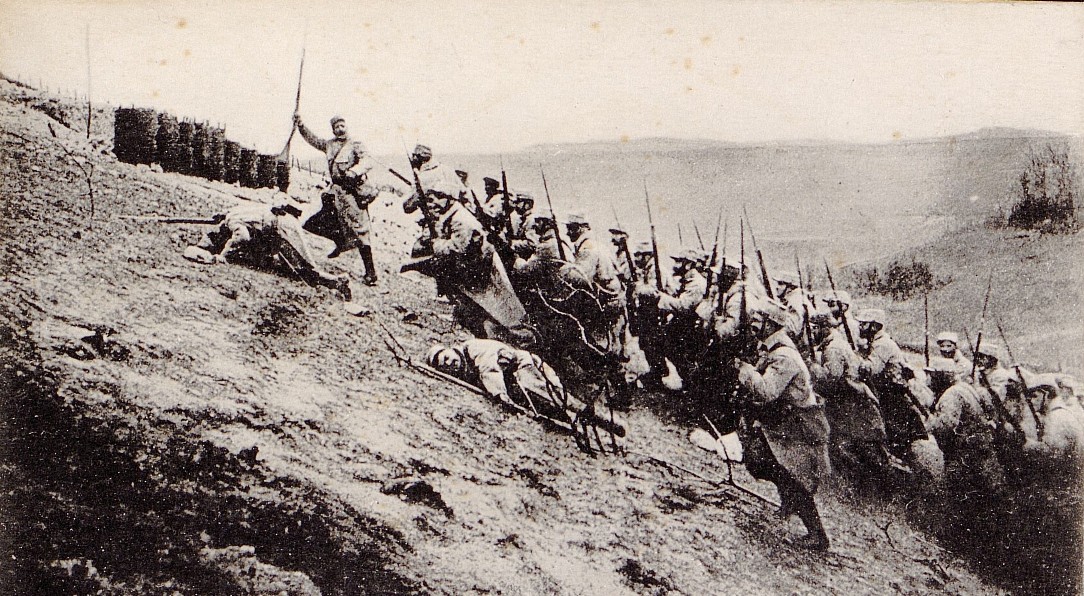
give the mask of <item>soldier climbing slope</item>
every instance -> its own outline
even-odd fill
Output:
[[[306,222],[306,230],[332,239],[336,244],[335,249],[328,256],[332,258],[357,247],[365,269],[363,282],[368,285],[376,285],[377,279],[370,239],[371,223],[367,207],[379,195],[379,190],[366,182],[367,176],[373,166],[362,143],[350,137],[345,120],[337,115],[330,120],[334,136],[330,140],[319,137],[303,124],[300,114],[295,113],[294,118],[296,126],[304,139],[315,148],[325,153],[332,185],[321,195],[322,209]]]
[[[187,259],[204,264],[234,262],[247,263],[259,268],[284,270],[300,278],[307,283],[338,290],[348,302],[351,297],[347,276],[332,276],[316,264],[304,239],[299,218],[301,210],[287,201],[276,205],[249,203],[241,204],[214,219],[222,220],[218,228],[205,234],[198,243],[185,249],[183,256]]]
[[[749,401],[745,407],[744,422],[739,428],[747,468],[754,477],[772,482],[777,486],[781,501],[780,516],[785,518],[797,513],[809,532],[794,543],[800,547],[825,551],[829,546],[829,539],[822,525],[814,498],[817,489],[830,470],[827,446],[829,431],[823,404],[811,388],[809,372],[795,345],[786,332],[788,314],[778,302],[765,300],[750,316],[752,331],[763,347],[763,354],[755,365],[735,359],[739,382],[748,391]]]

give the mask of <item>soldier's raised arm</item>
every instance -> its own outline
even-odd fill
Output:
[[[300,114],[295,112],[294,117],[294,121],[298,129],[305,141],[315,148],[325,153],[327,149],[328,140],[318,137],[307,127],[303,123]]]

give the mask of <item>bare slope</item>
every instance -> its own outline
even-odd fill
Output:
[[[178,256],[199,231],[113,219],[117,213],[207,214],[227,204],[222,194],[194,190],[175,178],[116,163],[63,130],[61,142],[97,166],[98,218],[90,222],[78,176],[46,129],[47,115],[0,101],[0,198],[4,212],[0,243],[5,275],[0,291],[2,318],[2,475],[0,583],[10,591],[33,593],[301,593],[683,593],[986,593],[993,590],[908,526],[896,505],[852,505],[823,496],[826,523],[836,545],[830,554],[806,554],[783,543],[798,527],[783,527],[760,505],[739,500],[684,475],[676,475],[637,456],[588,458],[565,437],[503,411],[473,395],[396,368],[381,343],[377,321],[393,328],[410,351],[420,355],[432,341],[461,339],[429,285],[387,274],[380,289],[358,289],[372,314],[350,318],[332,293],[273,275],[234,266],[197,267]],[[721,477],[719,466],[689,445],[683,428],[645,408],[630,413],[631,447]],[[392,266],[401,256],[378,247],[379,259]]]
[[[993,280],[984,338],[1002,343],[996,328],[996,321],[1000,320],[1014,356],[1020,361],[1044,370],[1066,370],[1080,376],[1084,373],[1084,297],[1081,292],[1084,282],[1084,234],[1052,235],[971,226],[915,249],[902,251],[893,258],[908,262],[912,258],[929,264],[936,278],[946,284],[929,294],[931,335],[943,330],[968,331],[972,342],[976,340],[986,285]],[[896,337],[915,345],[921,345],[923,334],[923,305],[921,295],[898,303],[878,297],[864,297],[863,304],[883,306],[888,310]],[[874,263],[883,271],[890,258]]]

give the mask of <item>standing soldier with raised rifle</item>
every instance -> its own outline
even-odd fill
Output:
[[[703,273],[706,263],[706,255],[694,248],[689,248],[672,257],[674,261],[673,274],[679,284],[674,294],[660,292],[652,285],[640,283],[636,295],[638,302],[654,304],[661,318],[665,318],[666,352],[687,387],[691,379],[691,374],[697,355],[701,353],[703,347],[696,342],[700,326],[696,308],[702,301],[708,287]]]
[[[337,115],[331,119],[333,138],[327,139],[320,138],[304,125],[299,113],[294,113],[295,126],[306,141],[315,148],[325,153],[332,185],[321,195],[322,209],[305,223],[305,229],[332,239],[336,244],[335,248],[328,256],[332,258],[357,247],[365,269],[363,281],[366,285],[376,285],[377,277],[370,240],[371,223],[368,208],[380,191],[365,181],[373,165],[362,142],[350,138],[345,119]]]

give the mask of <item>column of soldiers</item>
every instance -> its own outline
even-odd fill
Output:
[[[832,288],[813,292],[794,271],[751,276],[743,248],[740,260],[687,248],[672,256],[672,271],[663,271],[653,241],[629,245],[629,234],[619,226],[610,229],[610,242],[599,242],[585,216],[574,213],[559,221],[552,211],[537,211],[533,193],[508,188],[505,178],[484,178],[484,198],[468,187],[468,174],[435,161],[431,149],[419,144],[410,154],[414,192],[402,202],[405,213],[419,213],[421,233],[404,268],[432,276],[460,325],[485,342],[431,352],[430,364],[451,374],[476,376],[483,385],[496,387],[500,370],[530,403],[580,419],[609,420],[615,430],[613,409],[626,409],[634,387],[659,393],[676,386],[719,433],[739,433],[749,473],[778,486],[782,516],[798,515],[809,533],[796,542],[813,550],[829,547],[813,496],[832,467],[842,476],[876,489],[901,475],[924,483],[930,480],[916,447],[933,439],[944,455],[944,481],[962,508],[996,495],[1008,483],[1026,483],[1040,477],[1079,486],[1084,456],[1084,411],[1080,387],[1068,375],[1034,374],[1013,363],[1002,346],[979,340],[969,362],[952,331],[937,335],[938,354],[923,368],[912,367],[891,335],[886,314],[876,309],[853,310],[850,294]],[[332,184],[323,195],[323,209],[304,226],[336,241],[332,257],[357,247],[365,268],[364,283],[375,284],[367,207],[378,192],[367,178],[372,165],[362,145],[348,137],[343,119],[332,119],[334,139],[319,139],[296,119],[303,138],[327,154]],[[305,250],[290,250],[292,266],[318,282],[350,292],[345,283],[312,265]],[[540,388],[560,387],[561,399],[539,400]],[[629,359],[641,351],[648,370],[634,372]],[[680,381],[664,382],[672,367]]]
[[[911,366],[891,335],[886,314],[877,308],[853,312],[850,294],[832,289],[815,292],[803,286],[796,272],[777,272],[766,285],[743,261],[714,263],[704,251],[686,248],[674,255],[672,272],[656,274],[658,259],[648,241],[629,247],[629,236],[620,226],[610,229],[612,249],[604,250],[583,215],[571,214],[561,223],[549,212],[536,212],[532,193],[504,189],[496,178],[486,178],[485,200],[464,193],[458,198],[481,242],[491,245],[508,274],[511,292],[523,306],[523,317],[501,337],[540,356],[589,402],[627,408],[631,388],[667,391],[663,381],[674,369],[682,390],[724,434],[737,430],[745,449],[745,461],[753,476],[775,482],[782,500],[781,516],[798,515],[809,531],[798,544],[817,550],[829,545],[812,497],[830,469],[872,490],[883,490],[887,480],[903,478],[922,485],[933,479],[917,448],[934,440],[944,455],[944,482],[965,508],[998,493],[1010,478],[1022,481],[1040,460],[1061,470],[1060,478],[1077,478],[1084,459],[1084,410],[1076,383],[1065,375],[1038,375],[1013,366],[1000,348],[987,340],[975,351],[975,366],[963,355],[957,334],[948,331],[937,336],[938,355],[925,367]],[[649,367],[635,381],[624,382],[633,338]]]

